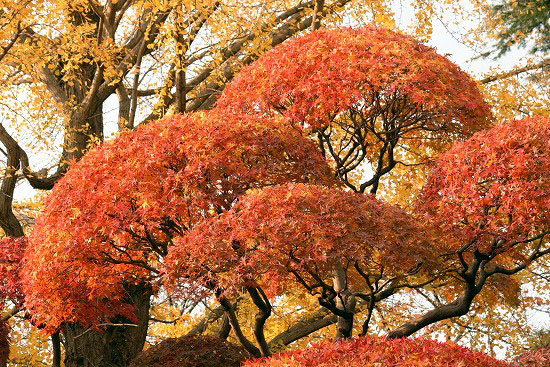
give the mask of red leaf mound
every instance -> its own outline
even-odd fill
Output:
[[[540,348],[535,349],[524,353],[515,359],[514,362],[520,367],[545,367],[550,366],[550,345],[547,345]]]
[[[27,241],[26,237],[21,237],[17,238],[11,237],[6,237],[0,240],[0,306],[7,301],[11,301],[16,304],[23,302],[23,295],[21,288],[19,272],[22,265],[22,260],[25,249],[27,245]]]
[[[232,209],[219,216],[198,225],[184,237],[178,238],[166,259],[166,274],[170,285],[183,281],[182,289],[194,295],[197,290],[187,281],[193,278],[195,285],[213,285],[227,292],[240,289],[247,282],[257,282],[271,294],[280,294],[290,282],[318,284],[320,278],[330,281],[334,270],[343,258],[354,261],[367,272],[377,268],[381,261],[386,262],[385,274],[401,276],[420,262],[429,264],[435,249],[429,241],[427,231],[399,208],[385,203],[370,195],[361,195],[339,189],[309,184],[289,184],[273,186],[244,195]],[[364,284],[364,279],[350,268],[350,283]]]
[[[270,358],[250,361],[244,364],[244,367],[337,367],[343,366],[350,367],[440,367],[512,367],[509,363],[500,361],[482,353],[475,352],[452,343],[440,343],[435,341],[422,339],[391,339],[367,337],[338,342],[325,342],[314,345],[308,349],[276,355]]]
[[[45,202],[44,209],[31,234],[29,250],[26,255],[23,284],[27,309],[32,311],[34,320],[45,325],[51,332],[63,322],[77,321],[85,326],[115,315],[131,316],[125,306],[126,294],[124,284],[152,283],[174,237],[181,235],[205,218],[228,209],[248,190],[278,183],[319,181],[326,182],[333,180],[329,167],[314,143],[306,138],[301,131],[279,121],[259,118],[251,115],[226,115],[212,112],[175,116],[141,126],[91,150],[57,183]]]
[[[185,337],[167,339],[158,345],[143,352],[131,363],[130,367],[238,367],[245,359],[250,358],[249,354],[241,347],[214,336],[183,336]]]
[[[379,178],[394,169],[396,159],[411,165],[425,163],[434,152],[447,150],[451,142],[469,137],[475,132],[489,127],[492,117],[489,106],[484,101],[475,81],[448,59],[411,37],[386,29],[374,27],[363,27],[358,29],[346,28],[323,29],[286,42],[266,53],[255,62],[242,70],[226,88],[217,102],[216,109],[227,112],[260,114],[266,116],[281,116],[291,123],[314,135],[324,153],[333,163],[337,176],[355,191],[365,192],[368,186],[372,194],[377,191]],[[356,173],[363,177],[360,184],[352,178]],[[373,171],[372,175],[359,172],[364,168]]]

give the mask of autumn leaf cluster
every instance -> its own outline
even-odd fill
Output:
[[[408,167],[426,163],[437,150],[448,149],[450,142],[468,137],[474,132],[488,127],[491,120],[490,108],[484,101],[475,82],[455,64],[409,36],[377,27],[364,27],[356,29],[325,29],[289,41],[263,55],[254,63],[243,69],[227,87],[218,100],[217,108],[223,110],[283,116],[293,124],[301,126],[319,141],[319,145],[334,167],[337,176],[350,188],[355,191],[376,193],[381,177],[401,168],[397,161]]]
[[[182,367],[239,367],[245,359],[250,358],[250,355],[240,346],[235,345],[223,339],[217,337],[205,335],[199,335],[197,336],[186,336],[179,338],[171,338],[164,341],[159,344],[144,351],[131,363],[130,367],[171,367],[175,366]]]
[[[160,273],[160,266],[173,237],[181,235],[202,220],[228,209],[248,190],[284,182],[317,182],[331,184],[333,180],[328,167],[314,144],[299,131],[280,121],[260,119],[250,115],[196,114],[177,116],[145,125],[91,151],[60,180],[45,202],[45,207],[30,237],[31,245],[27,254],[25,282],[26,306],[40,322],[56,327],[63,321],[93,322],[100,317],[108,317],[124,311],[124,284],[151,282],[155,275]],[[52,260],[46,267],[42,260],[46,258]]]
[[[550,365],[550,345],[546,345],[524,353],[517,357],[514,361],[519,367],[544,367]]]
[[[548,118],[536,117],[508,122],[478,133],[466,141],[455,144],[452,149],[441,155],[434,167],[418,203],[418,210],[425,214],[425,220],[443,230],[451,241],[455,241],[454,249],[471,242],[473,249],[487,251],[493,246],[498,246],[502,252],[514,245],[528,240],[550,230],[550,152],[547,145],[550,140],[550,124]]]
[[[512,367],[508,363],[497,360],[482,353],[475,352],[452,343],[442,343],[425,339],[401,339],[391,340],[383,338],[365,337],[344,341],[328,341],[314,345],[310,348],[299,351],[279,354],[267,359],[249,361],[243,367],[307,367],[324,366],[328,367],[345,366],[353,367],[374,366],[420,367],[428,366],[433,367]]]
[[[22,260],[27,246],[27,239],[24,237],[16,238],[10,237],[6,237],[0,240],[0,305],[2,306],[8,301],[17,305],[22,303],[24,299],[23,292],[21,288],[21,268],[23,264]]]
[[[387,275],[399,275],[422,263],[427,266],[432,260],[434,249],[427,230],[399,208],[380,201],[370,194],[360,195],[337,188],[306,184],[289,184],[270,187],[244,195],[231,210],[201,223],[185,236],[177,239],[166,260],[166,272],[170,283],[177,283],[178,279],[184,282],[183,289],[195,293],[196,289],[188,287],[186,279],[194,279],[197,285],[210,286],[225,292],[232,290],[239,291],[243,286],[257,283],[272,294],[279,295],[284,293],[284,289],[298,282],[311,291],[316,288],[321,288],[323,282],[331,283],[334,269],[341,263],[350,263],[366,273],[377,270],[383,265]],[[353,278],[350,273],[350,284]]]
[[[314,129],[323,128],[340,112],[352,109],[365,116],[376,117],[377,97],[385,104],[394,104],[392,112],[409,119],[414,112],[427,114],[425,123],[433,130],[442,129],[465,132],[480,128],[487,118],[488,109],[472,79],[446,58],[411,37],[389,30],[372,27],[362,27],[355,29],[325,29],[289,41],[262,56],[258,61],[245,68],[224,91],[217,104],[219,108],[242,110],[278,111],[290,120]],[[408,105],[405,110],[400,104]]]

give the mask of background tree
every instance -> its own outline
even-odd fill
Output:
[[[491,102],[500,118],[505,120],[536,115],[543,115],[548,113],[548,92],[550,59],[548,55],[548,23],[549,5],[547,1],[501,1],[481,4],[481,16],[485,21],[479,24],[482,29],[474,33],[475,37],[479,37],[479,33],[486,33],[484,44],[490,51],[480,52],[478,56],[495,56],[499,58],[516,54],[513,58],[514,67],[501,71],[493,70],[480,81],[484,87],[486,95]],[[527,55],[523,53],[524,49],[528,49]],[[476,47],[473,41],[471,47]]]
[[[545,0],[535,0],[537,1],[517,2],[502,2],[493,6],[492,10],[494,14],[502,23],[503,30],[499,35],[496,48],[500,56],[509,51],[513,46],[518,45],[524,47],[530,47],[531,53],[544,52],[550,51],[550,39],[548,35],[550,31],[550,27],[548,23],[550,7],[550,3]],[[531,46],[527,43],[533,43]]]

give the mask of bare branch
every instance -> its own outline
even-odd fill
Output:
[[[535,64],[530,64],[520,68],[514,69],[510,71],[496,74],[479,80],[479,83],[483,84],[487,84],[495,81],[504,79],[524,73],[530,71],[550,66],[550,57],[546,58],[540,62]]]

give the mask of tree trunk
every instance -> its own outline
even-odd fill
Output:
[[[99,104],[93,113],[88,116],[83,116],[76,113],[73,114],[67,123],[65,127],[64,139],[63,164],[67,164],[72,160],[79,160],[84,154],[89,147],[91,143],[98,140],[103,141],[103,111],[102,104]]]
[[[61,367],[61,343],[60,338],[59,331],[58,331],[51,336],[52,346],[53,351],[52,362],[52,367]]]
[[[6,367],[8,362],[10,349],[9,340],[9,327],[7,323],[0,321],[0,367]]]
[[[341,265],[335,272],[333,283],[333,287],[337,294],[336,299],[336,307],[341,311],[348,313],[348,317],[337,316],[337,328],[336,339],[344,339],[352,337],[354,316],[356,301],[356,299],[350,291],[347,285],[347,276],[346,271]]]
[[[108,326],[102,331],[91,329],[86,329],[79,325],[73,323],[64,325],[63,332],[65,343],[65,367],[127,367],[131,361],[143,348],[147,334],[151,291],[149,287],[141,286],[127,286],[131,304],[136,308],[137,321],[119,317],[109,322],[114,326]],[[113,324],[135,324],[138,326],[117,326]]]

